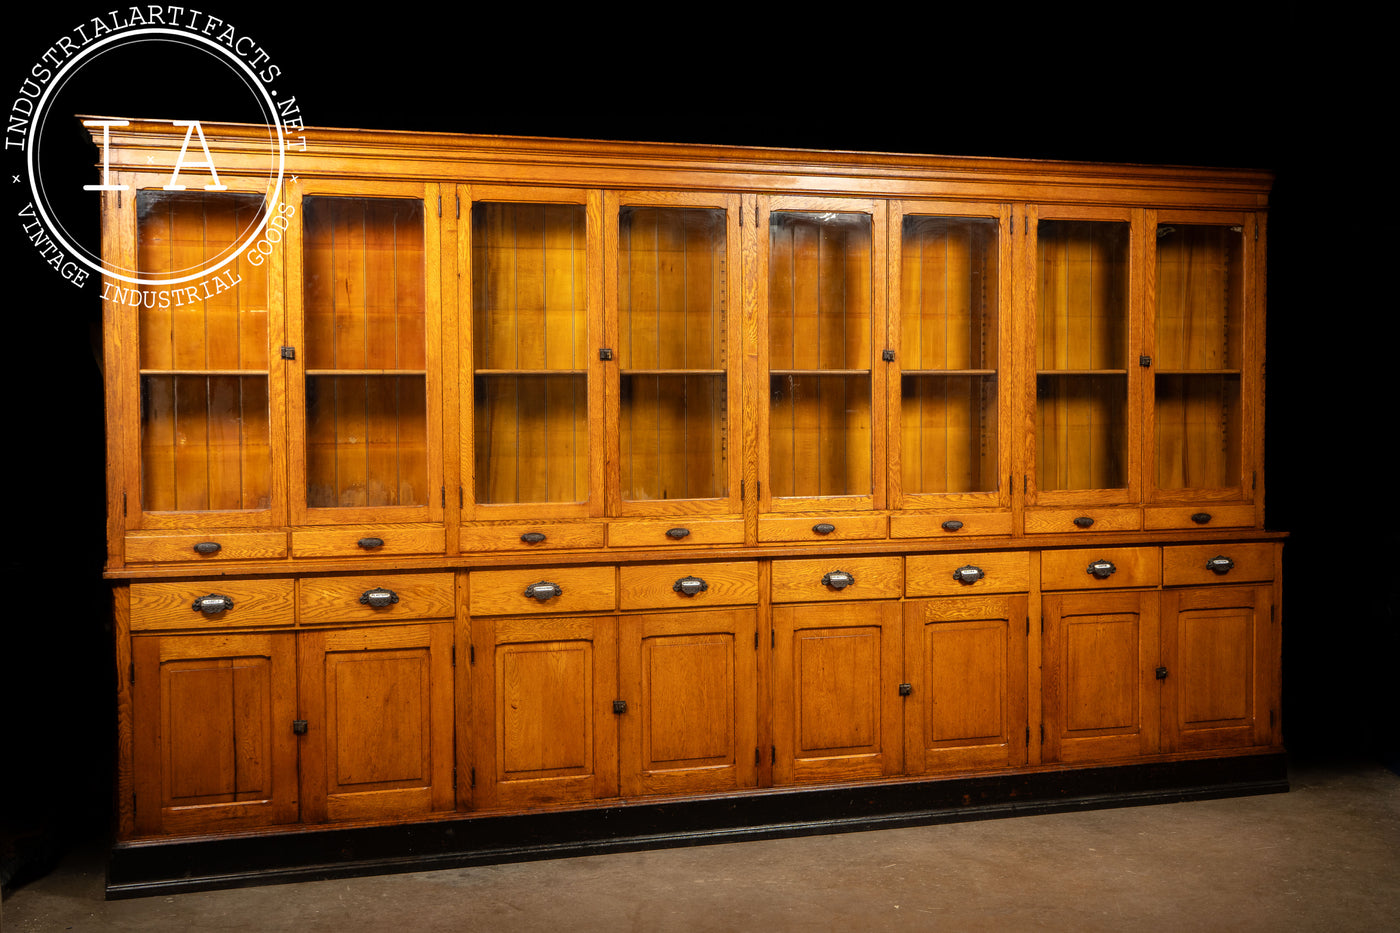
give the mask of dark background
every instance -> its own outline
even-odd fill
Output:
[[[296,96],[309,125],[320,126],[1262,168],[1276,172],[1268,235],[1267,526],[1293,534],[1285,553],[1283,714],[1287,744],[1295,756],[1359,757],[1400,767],[1400,733],[1392,667],[1400,658],[1394,583],[1396,508],[1389,491],[1395,392],[1389,380],[1397,303],[1372,284],[1394,277],[1380,248],[1385,190],[1376,184],[1375,135],[1390,120],[1363,105],[1381,100],[1365,54],[1324,22],[1257,21],[1205,9],[1175,30],[1159,21],[1067,15],[1053,24],[999,13],[917,14],[871,5],[778,12],[727,8],[708,18],[687,7],[561,14],[463,6],[447,13],[386,5],[358,17],[225,2],[210,11],[261,43],[284,72],[275,85]],[[98,289],[65,284],[21,235],[16,160],[4,152],[11,219],[2,225],[8,342],[3,470],[8,497],[0,676],[0,875],[34,873],[74,838],[105,832],[110,821],[115,709],[104,557],[103,431]],[[246,106],[192,62],[117,62],[71,92],[73,111],[137,117],[249,120]],[[72,5],[73,13],[31,8],[6,37],[2,90],[11,96],[47,46],[87,17],[122,7]],[[74,122],[71,132],[74,190],[55,195],[82,216],[80,184],[96,179],[96,154]]]

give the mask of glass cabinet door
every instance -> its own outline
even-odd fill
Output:
[[[436,242],[430,243],[424,198],[389,196],[393,189],[375,189],[372,196],[308,193],[301,199],[301,353],[304,369],[304,522],[421,521],[437,516],[439,473],[435,445],[436,346]]]
[[[471,322],[472,502],[491,511],[476,510],[477,518],[490,514],[529,517],[586,514],[596,498],[592,493],[591,395],[590,317],[593,312],[596,271],[590,268],[592,226],[588,201],[582,193],[473,188],[470,222]]]
[[[135,191],[135,261],[141,278],[171,283],[138,288],[135,315],[139,393],[139,477],[129,477],[128,486],[140,484],[128,522],[133,527],[281,524],[285,519],[273,450],[282,438],[280,413],[273,412],[274,396],[281,388],[269,364],[271,340],[280,338],[280,308],[276,308],[274,259],[252,263],[245,254],[199,280],[181,280],[222,256],[256,229],[264,217],[264,193],[228,191],[169,191],[149,189]]]
[[[1129,220],[1044,217],[1036,223],[1034,284],[1035,450],[1035,502],[1135,501],[1137,484],[1133,469],[1136,459],[1130,440],[1135,379],[1130,367],[1132,307],[1130,283],[1131,227]]]
[[[1242,383],[1246,369],[1247,331],[1245,325],[1246,267],[1243,217],[1234,223],[1194,223],[1164,215],[1156,223],[1152,313],[1154,346],[1152,392],[1153,451],[1150,466],[1154,498],[1161,500],[1191,495],[1187,490],[1240,493],[1242,486],[1245,418]]]
[[[674,510],[676,500],[686,500],[684,511],[738,511],[739,450],[737,425],[739,390],[738,318],[731,297],[731,277],[737,274],[737,196],[620,195],[616,209],[616,274],[614,279],[619,447],[619,513],[649,514]]]
[[[968,216],[978,205],[949,206],[964,216],[935,214],[927,204],[905,202],[891,219],[892,238],[897,227],[899,240],[891,245],[898,267],[897,310],[891,314],[892,342],[897,345],[896,363],[900,372],[897,410],[892,408],[891,460],[898,463],[897,473],[891,476],[891,507],[918,508],[954,502],[964,505],[1009,505],[1008,490],[1000,481],[1010,470],[1001,442],[1005,385],[1002,356],[1005,343],[1002,280],[1003,255],[1002,214],[1010,212],[995,205],[984,208],[991,216]]]
[[[883,288],[884,266],[884,205],[835,199],[772,198],[766,219],[760,214],[760,237],[765,240],[763,277],[766,288],[766,320],[759,325],[766,338],[767,391],[760,466],[763,485],[760,501],[765,509],[786,510],[882,507],[884,490],[883,471],[873,469],[881,436],[876,408],[885,384],[873,362],[885,339]]]

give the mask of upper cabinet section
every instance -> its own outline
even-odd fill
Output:
[[[204,126],[220,185],[167,186],[184,131],[137,121],[104,128],[112,189],[104,191],[104,252],[147,284],[105,283],[112,565],[636,548],[666,549],[819,543],[1261,527],[1264,261],[1265,172],[325,130],[308,132],[305,151],[289,151],[281,186],[250,153],[266,142],[264,127]]]

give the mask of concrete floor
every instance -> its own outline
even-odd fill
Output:
[[[96,930],[267,933],[470,931],[758,931],[1011,930],[1400,931],[1400,777],[1377,763],[1294,765],[1287,794],[645,852],[188,894],[108,902],[102,896],[102,844],[96,841],[71,853],[55,871],[18,889],[2,904],[4,933]]]

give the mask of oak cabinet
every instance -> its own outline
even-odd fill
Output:
[[[168,190],[159,166],[175,162],[183,140],[161,123],[104,127],[114,190],[103,190],[103,254],[143,280],[104,288],[109,578],[115,583],[121,841],[139,844],[201,834],[506,821],[549,809],[595,812],[766,795],[796,801],[852,784],[914,785],[1278,755],[1281,541],[1263,522],[1264,271],[1267,172],[310,129],[277,191],[250,154],[261,127],[204,127],[224,188]]]

